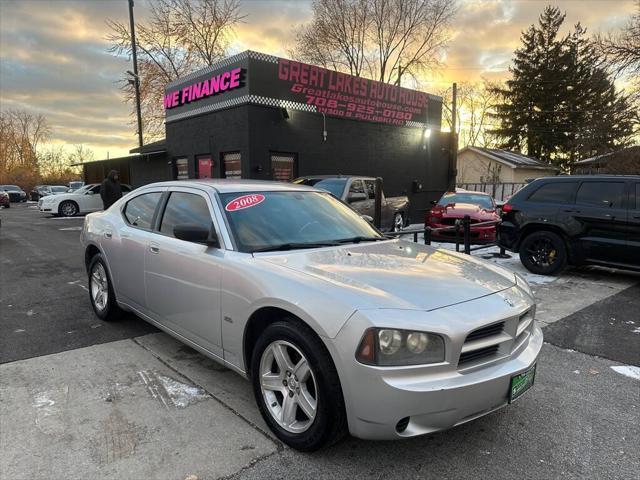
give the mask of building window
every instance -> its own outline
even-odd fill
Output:
[[[176,180],[184,180],[189,178],[188,167],[188,159],[185,157],[181,158],[175,158],[176,176]]]
[[[196,160],[197,176],[200,179],[213,178],[213,171],[214,163],[211,155],[208,154],[204,155],[200,155],[196,156]]]
[[[227,152],[222,154],[222,160],[224,171],[224,178],[234,178],[238,179],[241,178],[242,171],[241,170],[241,152]]]
[[[271,161],[272,179],[276,181],[289,182],[297,177],[297,168],[296,155],[292,153],[271,153],[270,157]]]

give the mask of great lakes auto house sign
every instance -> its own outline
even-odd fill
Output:
[[[170,83],[166,88],[164,102],[167,123],[202,114],[246,104],[252,104],[318,113],[341,118],[400,126],[423,127],[440,124],[440,109],[429,110],[430,102],[442,100],[426,93],[396,86],[252,51],[247,51],[225,59],[210,67],[193,73]]]

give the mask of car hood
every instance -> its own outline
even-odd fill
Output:
[[[444,206],[437,205],[431,209],[431,213],[445,217],[462,217],[468,214],[471,218],[480,219],[494,219],[498,216],[494,209],[485,209],[477,205],[464,203],[455,203]]]
[[[516,285],[514,274],[495,266],[461,254],[410,242],[394,240],[377,243],[370,243],[310,250],[300,250],[256,255],[257,260],[297,271],[323,280],[340,289],[348,289],[352,294],[354,308],[387,308],[431,310],[471,300],[498,292]]]

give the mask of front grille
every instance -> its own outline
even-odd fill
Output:
[[[461,354],[459,361],[459,366],[487,357],[494,356],[498,351],[500,345],[494,345],[476,350],[466,352]]]
[[[505,322],[500,322],[476,330],[470,333],[466,338],[465,343],[476,340],[499,334],[503,331]]]

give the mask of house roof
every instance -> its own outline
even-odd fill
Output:
[[[512,168],[549,170],[557,171],[557,168],[544,163],[537,159],[520,153],[499,149],[491,149],[472,146],[468,146],[459,151],[459,154],[467,150],[469,150],[484,156]]]
[[[640,156],[640,146],[634,146],[626,148],[591,157],[575,162],[575,165],[587,165],[597,163],[601,161],[606,161],[611,160],[615,158],[633,154]]]
[[[162,139],[157,141],[148,143],[140,147],[133,148],[128,152],[133,153],[145,154],[162,153],[167,151],[166,143],[166,139]]]

